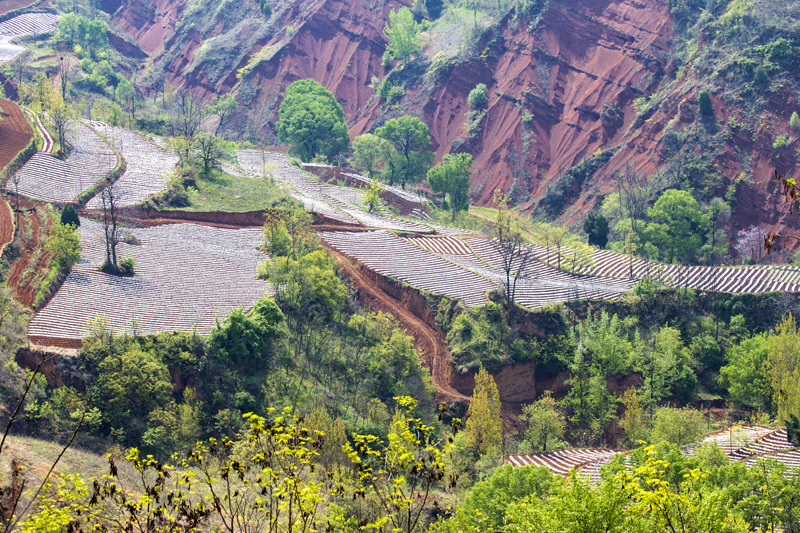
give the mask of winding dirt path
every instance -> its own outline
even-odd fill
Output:
[[[438,401],[447,402],[469,402],[469,397],[458,392],[450,383],[450,378],[452,369],[449,359],[449,351],[438,333],[430,326],[411,312],[400,302],[376,286],[372,281],[368,279],[360,269],[353,265],[352,260],[345,255],[331,247],[327,247],[328,251],[338,260],[353,286],[358,292],[359,299],[374,309],[390,314],[397,318],[405,328],[407,333],[413,337],[415,346],[422,358],[431,369],[432,381],[436,391]]]

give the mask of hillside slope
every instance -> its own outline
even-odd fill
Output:
[[[381,62],[386,43],[381,33],[391,9],[405,2],[367,4],[328,0],[291,0],[275,4],[271,18],[261,14],[255,2],[149,0],[138,3],[126,1],[113,17],[116,28],[128,34],[151,56],[154,66],[144,83],[157,92],[166,79],[205,102],[213,95],[233,91],[242,106],[230,129],[241,136],[273,142],[277,111],[285,88],[296,79],[312,77],[331,90],[343,106],[352,137],[373,129],[390,117],[416,113],[430,126],[437,157],[456,150],[474,154],[472,200],[479,205],[489,205],[495,188],[508,192],[523,210],[575,224],[613,188],[615,172],[630,170],[646,175],[659,174],[665,182],[706,189],[707,198],[726,195],[735,206],[732,231],[757,224],[766,229],[799,228],[794,219],[787,219],[772,177],[774,169],[789,175],[796,171],[795,139],[788,130],[789,114],[798,107],[793,84],[776,75],[769,88],[752,97],[760,102],[755,107],[743,104],[742,95],[728,89],[733,82],[718,78],[718,64],[699,69],[696,59],[721,47],[706,28],[694,31],[684,20],[678,27],[664,0],[588,0],[533,2],[540,10],[524,19],[513,10],[472,38],[444,46],[450,36],[435,27],[425,35],[430,46],[413,63],[385,68]],[[467,96],[478,82],[489,86],[489,102],[478,125],[470,131]],[[373,79],[387,76],[407,92],[397,106],[382,105],[370,86]],[[698,111],[697,93],[708,88],[714,102],[715,118],[705,121]],[[772,147],[778,135],[788,136],[789,145],[777,151]],[[719,19],[729,16],[722,3]]]

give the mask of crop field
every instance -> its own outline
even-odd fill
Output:
[[[26,13],[0,23],[0,63],[11,61],[24,52],[25,48],[18,45],[11,44],[11,40],[17,37],[47,33],[51,32],[55,30],[55,22],[59,15],[49,13]]]
[[[17,173],[19,193],[34,198],[50,202],[69,202],[74,200],[101,180],[117,165],[117,157],[109,145],[91,128],[80,122],[74,122],[67,139],[74,146],[67,159],[63,161],[51,155],[40,152],[35,154]],[[9,190],[15,190],[14,180],[8,180],[5,187]]]
[[[168,185],[166,177],[179,162],[179,157],[159,147],[143,137],[127,130],[98,122],[92,122],[92,126],[96,128],[109,142],[117,148],[127,164],[126,172],[116,182],[121,195],[120,206],[131,206],[143,201],[150,196],[166,189]],[[98,196],[88,202],[87,207],[91,209],[98,209],[102,207]]]
[[[731,462],[744,462],[748,468],[755,466],[759,459],[770,458],[785,464],[790,468],[800,468],[800,450],[788,442],[786,428],[772,429],[766,426],[751,425],[731,426],[708,434],[704,439],[682,448],[683,455],[693,455],[699,444],[714,442],[724,452]],[[566,449],[553,452],[545,452],[504,456],[504,462],[512,466],[544,466],[554,474],[564,476],[574,469],[594,482],[600,480],[600,469],[617,455],[624,452],[608,449]]]
[[[170,224],[149,228],[130,229],[141,245],[122,244],[118,245],[118,257],[123,258],[132,257],[136,259],[135,276],[120,277],[104,274],[98,269],[106,257],[101,224],[82,219],[79,230],[84,249],[80,262],[76,264],[56,295],[29,323],[28,335],[32,342],[45,345],[80,347],[80,341],[86,334],[89,321],[99,316],[105,316],[109,327],[119,332],[127,331],[145,334],[175,330],[190,331],[194,328],[200,335],[208,335],[218,318],[222,319],[237,307],[248,309],[268,291],[268,284],[256,278],[256,266],[267,256],[257,250],[261,237],[261,229],[225,229],[189,224]]]
[[[800,292],[800,268],[791,266],[771,266],[765,265],[734,267],[716,267],[669,265],[653,262],[649,262],[607,250],[595,250],[593,255],[594,265],[584,268],[579,272],[605,278],[631,279],[637,281],[647,277],[660,281],[669,286],[734,293],[757,293],[775,291]],[[532,245],[535,254],[541,262],[555,265],[558,260],[556,250],[551,246],[549,250],[543,246]]]
[[[573,469],[579,469],[583,466],[598,460],[613,458],[618,452],[611,449],[567,449],[551,452],[525,454],[505,456],[503,461],[513,466],[543,466],[547,468],[554,474],[565,476]]]
[[[320,233],[320,237],[334,248],[364,264],[372,270],[407,283],[419,289],[461,300],[469,307],[485,305],[485,293],[498,287],[486,278],[446,260],[384,230],[368,232],[330,232]]]

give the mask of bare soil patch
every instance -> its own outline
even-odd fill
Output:
[[[18,105],[8,100],[0,99],[0,169],[6,166],[21,150],[27,146],[33,135],[31,128]],[[5,3],[10,0],[6,0],[0,3],[0,10]]]

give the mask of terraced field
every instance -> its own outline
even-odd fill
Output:
[[[551,452],[514,455],[505,456],[503,461],[513,466],[544,466],[554,474],[565,476],[573,469],[580,469],[584,466],[599,460],[608,460],[620,452],[610,449],[589,449],[568,449]]]
[[[760,459],[769,458],[782,462],[791,469],[800,469],[800,448],[794,447],[788,442],[786,428],[772,429],[766,426],[752,425],[735,425],[711,433],[699,441],[682,448],[684,455],[692,456],[699,445],[713,442],[725,453],[731,462],[742,461],[749,468],[755,466]],[[549,469],[553,474],[565,476],[574,468],[594,482],[600,480],[600,469],[617,455],[629,453],[608,449],[567,449],[554,452],[504,456],[504,463],[514,466],[543,466]]]
[[[257,263],[267,256],[257,250],[262,235],[259,229],[225,229],[189,224],[173,224],[132,230],[141,245],[119,244],[118,254],[121,258],[136,257],[136,274],[129,278],[111,276],[100,272],[99,268],[105,257],[102,225],[83,219],[79,230],[84,248],[83,258],[73,269],[56,295],[29,323],[28,336],[32,342],[43,345],[78,347],[86,334],[88,321],[99,315],[105,315],[109,326],[118,331],[135,331],[142,334],[173,330],[191,331],[194,327],[200,335],[208,335],[217,318],[222,319],[238,306],[247,309],[268,291],[268,284],[255,278]]]
[[[461,300],[469,307],[485,305],[485,292],[498,288],[486,278],[459,266],[421,248],[387,231],[378,230],[369,232],[328,232],[320,233],[320,237],[332,247],[362,263],[372,270],[407,283],[417,288]]]
[[[55,22],[58,18],[58,15],[47,13],[26,13],[0,23],[0,63],[11,61],[24,52],[25,48],[18,45],[11,44],[11,40],[17,37],[47,33],[51,32],[55,30]]]
[[[763,265],[744,267],[715,267],[668,265],[654,262],[649,262],[607,250],[596,250],[593,255],[594,265],[584,268],[581,273],[602,277],[634,280],[638,281],[647,277],[660,281],[670,286],[735,293],[750,292],[755,293],[777,291],[800,292],[800,268],[789,266],[771,266]],[[549,250],[539,245],[532,245],[535,254],[542,263],[557,264],[558,259],[556,250],[551,246]]]
[[[142,136],[121,128],[112,126],[99,122],[92,122],[92,126],[98,130],[105,138],[117,148],[126,162],[127,166],[125,173],[117,180],[118,188],[121,194],[120,206],[131,206],[143,201],[149,197],[166,189],[168,185],[166,177],[180,161],[177,156],[159,147]],[[88,202],[87,207],[91,209],[98,209],[102,207],[100,198],[96,197]]]
[[[71,202],[109,174],[117,164],[117,157],[109,145],[91,128],[80,122],[74,122],[67,137],[73,148],[65,162],[49,154],[41,152],[35,154],[17,173],[20,194],[49,202]],[[12,179],[6,185],[7,190],[14,190],[15,186]]]

